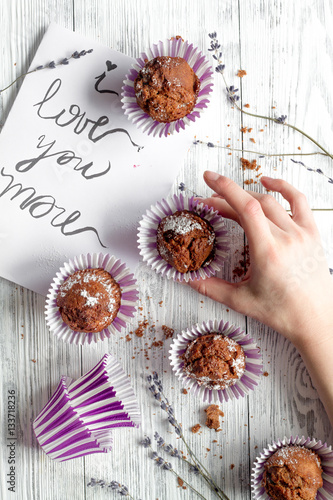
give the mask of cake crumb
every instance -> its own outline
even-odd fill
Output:
[[[162,330],[164,333],[166,339],[168,339],[172,337],[174,333],[174,330],[171,328],[165,325],[162,325]]]
[[[240,77],[241,78],[242,78],[247,75],[247,72],[244,70],[240,70],[242,69],[238,70],[238,72],[236,76]]]
[[[36,359],[32,359],[30,360],[34,363],[36,363]]]
[[[231,471],[232,470],[235,468],[235,464],[231,464],[230,467]]]
[[[269,374],[266,370],[264,373],[263,371],[263,376],[268,377]]]
[[[219,418],[220,416],[224,417],[224,413],[219,409],[218,405],[213,404],[206,408],[205,410],[207,417],[206,422],[205,424],[208,428],[213,429],[217,432],[218,432],[220,425]]]
[[[245,104],[244,107],[249,108],[250,108],[250,105],[249,104]]]
[[[182,487],[184,483],[184,481],[179,477],[178,476],[177,480],[179,487]]]
[[[194,425],[191,429],[191,432],[195,434],[196,433],[201,429],[201,425],[199,424]]]
[[[135,335],[138,337],[142,337],[144,334],[144,332],[148,326],[149,325],[148,320],[143,320],[145,321],[140,322],[137,329],[135,331]]]
[[[250,140],[252,143],[256,143],[255,139],[254,138],[250,138]]]
[[[254,182],[253,179],[248,179],[250,180],[245,180],[244,183],[246,185],[254,184],[252,183]]]
[[[182,391],[183,394],[186,395],[188,394],[187,388],[186,390],[185,387]]]

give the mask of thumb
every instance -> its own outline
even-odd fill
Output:
[[[201,294],[221,303],[240,313],[246,314],[247,305],[248,305],[246,288],[244,287],[244,283],[230,283],[217,277],[213,277],[202,280],[198,280],[188,281],[191,288],[196,290]]]

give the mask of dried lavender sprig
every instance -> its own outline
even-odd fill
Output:
[[[193,142],[194,145],[200,144],[207,145],[207,147],[213,148],[217,148],[226,149],[230,151],[245,152],[269,157],[296,156],[312,156],[316,155],[327,156],[327,154],[322,152],[302,153],[284,153],[280,154],[274,153],[266,153],[250,150],[234,148],[218,145],[211,142],[207,142],[195,139]],[[179,188],[180,190],[180,185],[185,183],[180,183]]]
[[[84,56],[89,53],[93,52],[93,49],[88,49],[90,50],[75,51],[69,58],[65,58],[60,61],[56,64],[52,59],[52,61],[44,65],[40,65],[35,68],[35,69],[22,74],[14,80],[14,81],[4,88],[0,90],[0,94],[2,93],[16,83],[17,81],[25,76],[43,69],[54,69],[58,66],[61,65],[65,65],[69,64],[69,60],[73,58],[74,59],[79,59],[79,58]]]
[[[306,133],[297,127],[286,122],[287,115],[282,115],[278,118],[274,118],[249,112],[244,110],[237,104],[238,96],[234,95],[236,91],[233,86],[229,87],[224,76],[224,66],[221,59],[222,53],[220,50],[220,45],[218,41],[216,32],[215,32],[208,35],[211,39],[209,51],[214,52],[215,58],[218,64],[217,68],[221,68],[223,65],[223,69],[219,69],[218,72],[221,74],[225,84],[229,100],[234,104],[239,111],[247,115],[268,120],[281,125],[286,126],[298,132],[315,144],[320,149],[328,156],[333,160],[333,155],[330,153],[314,139]]]
[[[204,500],[206,500],[204,496],[200,493],[189,483],[183,478],[172,468],[172,464],[164,460],[162,457],[158,456],[157,452],[152,449],[154,448],[150,447],[152,451],[151,457],[150,458],[156,462],[157,466],[163,469],[171,472],[185,484],[186,484],[188,488],[189,488],[201,498]]]
[[[168,420],[170,424],[174,427],[176,433],[182,440],[193,462],[193,465],[197,466],[202,476],[209,485],[221,500],[229,500],[228,498],[218,485],[214,481],[210,473],[206,468],[200,461],[192,451],[187,442],[182,431],[182,429],[175,417],[173,408],[164,394],[162,390],[158,391],[156,388],[156,385],[152,384],[148,388],[152,393],[157,400],[160,401],[160,408],[168,414]],[[154,372],[152,376],[148,375],[147,380],[150,385],[153,380],[157,385],[157,381],[163,390],[162,384],[156,372]]]
[[[135,500],[133,496],[129,493],[128,487],[114,480],[109,483],[107,483],[103,480],[96,480],[95,478],[91,478],[90,482],[86,485],[89,487],[93,487],[98,486],[102,488],[107,488],[118,492],[121,496],[125,496],[133,500]]]

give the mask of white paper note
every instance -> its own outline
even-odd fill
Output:
[[[123,79],[134,61],[129,57],[52,23],[44,36],[30,69],[47,64],[53,60],[57,63],[77,51],[92,49],[94,51],[78,59],[70,59],[69,64],[40,70],[26,77],[0,137],[0,275],[44,295],[59,267],[70,258],[81,253],[103,252],[113,254],[125,262],[134,271],[139,259],[136,238],[138,221],[149,206],[167,195],[186,151],[190,145],[192,134],[186,130],[166,138],[152,138],[143,133],[124,116],[121,106],[121,90]]]

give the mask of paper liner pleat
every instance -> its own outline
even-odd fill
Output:
[[[194,325],[189,329],[182,331],[173,341],[170,347],[169,358],[172,369],[185,387],[205,402],[225,402],[235,398],[244,397],[258,385],[263,369],[261,356],[257,346],[253,339],[240,328],[221,320],[216,319]],[[190,342],[199,337],[209,334],[214,332],[226,336],[232,339],[242,347],[245,355],[245,372],[235,384],[224,389],[210,389],[200,384],[194,379],[187,376],[183,369],[184,363],[181,358]]]
[[[90,343],[105,339],[121,331],[133,318],[137,307],[138,293],[134,276],[129,270],[126,265],[114,256],[108,254],[95,253],[83,255],[82,254],[63,264],[53,281],[46,299],[45,312],[47,324],[50,330],[57,338],[69,343],[80,344]],[[100,332],[92,333],[94,332],[87,333],[74,331],[63,321],[56,302],[58,292],[61,284],[72,274],[78,270],[83,270],[90,268],[102,268],[110,274],[120,286],[121,290],[121,303],[116,317],[112,323],[106,328]]]
[[[268,445],[257,458],[252,469],[251,486],[254,497],[255,500],[270,500],[262,484],[264,468],[264,465],[267,459],[279,449],[289,445],[295,445],[302,446],[316,452],[321,460],[323,483],[323,487],[318,490],[316,498],[322,500],[333,500],[333,455],[332,446],[329,446],[321,441],[310,437],[298,436],[294,437],[292,436],[289,438],[285,437],[281,440],[279,439]]]
[[[227,259],[229,250],[229,240],[224,219],[219,213],[193,197],[188,198],[181,195],[174,195],[160,201],[150,207],[146,212],[139,224],[138,233],[138,245],[143,261],[158,273],[167,278],[177,281],[187,281],[198,279],[204,279],[213,275],[222,269],[225,260]],[[213,260],[208,264],[196,271],[184,273],[180,273],[163,259],[158,252],[156,243],[158,226],[162,219],[180,210],[187,210],[192,211],[206,220],[211,224],[215,233],[215,254]]]
[[[132,68],[126,76],[123,85],[121,95],[122,107],[126,116],[139,128],[150,135],[164,137],[179,132],[196,120],[207,106],[210,101],[209,97],[213,88],[213,71],[207,58],[200,51],[187,41],[171,39],[171,40],[160,41],[138,57]],[[134,88],[134,82],[140,70],[145,66],[146,62],[159,56],[183,57],[196,74],[200,80],[201,86],[194,109],[187,116],[169,123],[162,123],[154,120],[145,112],[140,107],[137,103]]]
[[[55,460],[62,461],[94,453],[106,453],[112,449],[112,428],[127,427],[140,427],[141,417],[137,400],[128,378],[118,361],[111,354],[106,354],[95,367],[73,383],[70,378],[63,376],[55,392],[34,421],[33,426],[38,442],[46,453]]]

